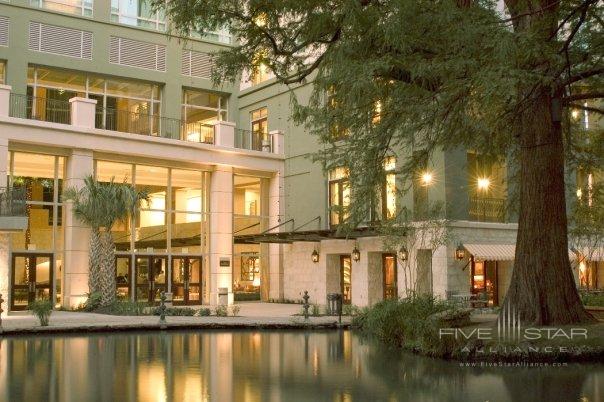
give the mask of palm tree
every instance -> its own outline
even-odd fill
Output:
[[[69,188],[64,191],[63,198],[73,203],[72,208],[73,214],[83,223],[91,227],[89,265],[89,293],[101,293],[101,306],[107,306],[114,302],[116,297],[115,266],[115,246],[111,231],[112,227],[119,222],[125,222],[137,213],[141,201],[148,200],[148,194],[146,190],[139,190],[127,183],[115,183],[113,177],[110,182],[99,182],[92,176],[87,176],[84,180],[84,186],[80,188]]]

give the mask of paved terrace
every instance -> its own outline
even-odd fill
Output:
[[[331,316],[311,317],[306,322],[302,316],[297,316],[301,311],[301,305],[295,304],[284,304],[251,302],[249,303],[240,303],[241,308],[237,317],[219,317],[213,316],[197,317],[167,316],[166,321],[167,329],[208,328],[338,328],[338,317]],[[49,326],[45,327],[40,326],[37,318],[27,312],[20,312],[12,313],[2,319],[2,334],[12,334],[72,332],[91,332],[133,330],[153,330],[160,329],[159,316],[122,316],[66,311],[54,311],[50,317]],[[351,321],[350,317],[342,317],[342,326],[348,327]]]

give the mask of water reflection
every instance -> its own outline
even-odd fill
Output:
[[[0,341],[0,401],[235,401],[239,402],[316,401],[342,402],[357,401],[508,401],[516,400],[547,401],[597,401],[604,399],[604,366],[572,366],[561,368],[536,369],[508,368],[492,369],[460,367],[455,363],[439,361],[396,352],[366,343],[348,331],[311,333],[282,331],[262,332],[238,331],[198,331],[194,332],[176,332],[44,337],[23,337],[7,338]]]

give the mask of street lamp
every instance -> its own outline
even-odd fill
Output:
[[[399,252],[399,256],[402,262],[403,260],[403,262],[407,261],[408,257],[408,251],[404,245],[400,248]]]
[[[458,260],[463,260],[465,257],[465,249],[461,243],[459,243],[455,251],[455,259]]]
[[[360,252],[356,246],[355,246],[352,252],[352,258],[353,260],[358,262],[360,259]]]
[[[319,261],[319,256],[320,256],[317,250],[316,249],[312,251],[311,258],[313,263],[318,263]]]
[[[480,177],[482,178],[478,178],[477,185],[479,189],[485,191],[489,189],[491,182],[490,184],[490,179],[487,177]]]

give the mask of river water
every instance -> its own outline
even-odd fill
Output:
[[[367,341],[348,331],[303,332],[298,331],[220,331],[197,330],[193,331],[10,337],[0,339],[0,400],[13,402],[58,401],[205,401],[278,402],[327,401],[331,402],[374,401],[570,401],[595,402],[604,401],[604,365],[569,365],[561,367],[524,368],[520,367],[464,367],[457,363],[432,359],[388,349]]]

